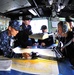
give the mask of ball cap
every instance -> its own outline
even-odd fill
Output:
[[[10,26],[16,30],[19,31],[21,30],[20,23],[16,20],[12,20],[9,22],[9,26]]]
[[[46,29],[47,29],[47,26],[46,25],[42,25],[41,30]]]
[[[28,17],[23,17],[23,20],[32,20],[32,18]]]

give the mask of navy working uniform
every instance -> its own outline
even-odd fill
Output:
[[[45,47],[47,47],[53,44],[54,43],[53,39],[53,35],[50,36],[48,38],[44,39],[40,40],[42,39],[38,39],[39,46],[40,45],[42,45],[40,44],[45,43]],[[47,32],[47,26],[46,25],[42,25],[41,29],[43,34],[48,34],[49,35],[49,32]]]
[[[9,36],[8,32],[9,30],[8,29],[0,33],[0,52],[3,52],[3,55],[7,57],[13,57],[14,52],[13,54],[12,50],[12,46],[10,44],[11,39],[13,39],[13,36]],[[9,27],[10,26],[16,30],[19,31],[20,30],[20,26],[18,21],[12,20],[14,21],[10,21],[9,23]]]
[[[29,24],[26,28],[26,24],[25,26],[24,23],[20,26],[22,26],[22,30],[27,36],[27,46],[32,46],[33,44],[34,43],[35,43],[34,39],[29,38],[29,35],[33,34],[31,28],[31,26]]]
[[[26,26],[23,22],[21,26],[22,27],[22,31],[26,31],[28,35],[31,35],[32,33],[31,26],[29,24],[26,28]]]
[[[38,42],[40,46],[43,41],[45,43],[45,47],[51,46],[54,42],[53,40],[53,36],[52,35],[50,36],[46,39],[42,40],[39,39]],[[49,34],[48,32],[47,34]]]
[[[23,22],[21,26],[21,31],[19,32],[15,38],[17,39],[15,42],[15,47],[18,45],[23,48],[26,48],[28,46],[32,46],[33,44],[34,42],[35,44],[35,40],[30,38],[29,39],[29,35],[33,34],[32,33],[31,26],[29,25],[26,26]],[[28,20],[31,18],[26,18]]]
[[[10,45],[10,41],[13,37],[8,35],[8,30],[3,31],[0,35],[0,50],[2,50],[5,57],[6,56],[10,56],[8,55],[13,56],[11,55],[10,55],[12,51],[11,52],[12,47]]]

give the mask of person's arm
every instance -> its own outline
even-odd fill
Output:
[[[33,33],[31,29],[31,26],[29,24],[28,29],[28,34],[31,35]]]
[[[1,34],[0,35],[0,50],[5,50],[6,49],[8,45],[5,44],[7,44],[7,40],[4,40],[5,37]]]
[[[25,48],[27,47],[27,44],[28,36],[26,31],[21,31],[17,34],[19,35],[15,38],[17,39],[15,42],[15,47],[18,46]]]
[[[0,50],[2,50],[4,56],[9,57],[13,56],[12,55],[12,48],[11,48],[9,39],[4,35],[6,34],[1,34],[0,37]]]

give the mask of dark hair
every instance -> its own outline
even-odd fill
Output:
[[[43,29],[47,29],[47,26],[46,25],[42,25],[41,30]]]
[[[63,31],[63,32],[67,32],[68,30],[68,26],[64,23],[66,22],[60,21],[58,24],[58,26],[61,26]]]
[[[28,17],[23,17],[23,20],[32,20],[32,18]]]
[[[58,23],[58,27],[60,24],[61,28],[63,25],[63,21],[61,21]]]

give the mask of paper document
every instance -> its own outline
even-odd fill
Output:
[[[0,71],[10,71],[12,66],[12,60],[4,59],[0,59]]]
[[[51,56],[56,57],[55,52],[50,49],[38,49],[40,48],[32,49],[25,49],[17,47],[13,49],[14,52],[18,54],[21,53],[26,53],[37,52],[41,55]]]
[[[49,35],[48,34],[38,33],[37,34],[33,34],[29,36],[29,38],[40,39],[45,39],[49,37]]]

